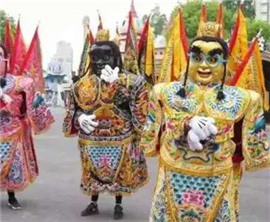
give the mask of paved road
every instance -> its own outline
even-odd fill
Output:
[[[89,203],[89,198],[85,196],[81,193],[79,188],[80,178],[80,163],[79,154],[77,147],[76,138],[72,139],[68,139],[64,138],[61,132],[61,123],[65,112],[61,109],[54,109],[53,111],[57,120],[52,129],[44,135],[38,136],[35,140],[37,153],[40,165],[40,174],[35,183],[23,192],[17,195],[24,209],[20,211],[12,211],[6,205],[6,193],[1,193],[1,222],[83,222],[89,221],[102,222],[108,222],[112,221],[114,202],[113,197],[108,195],[102,195],[99,201],[100,214],[96,216],[84,218],[80,216],[80,211]],[[270,221],[270,171],[265,170],[255,173],[247,173],[244,177],[241,187],[241,222],[266,222]],[[150,158],[148,163],[151,179],[149,183],[137,193],[130,197],[124,198],[123,203],[125,215],[123,222],[147,222],[150,209],[157,167],[157,159]]]

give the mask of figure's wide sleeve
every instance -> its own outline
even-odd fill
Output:
[[[66,137],[68,137],[77,136],[79,129],[78,118],[82,113],[78,108],[75,102],[73,94],[73,90],[71,90],[68,94],[67,98],[67,102],[66,113],[63,124],[63,131]]]
[[[141,138],[140,147],[144,152],[147,156],[154,156],[158,154],[158,150],[157,147],[159,144],[160,131],[162,122],[162,112],[160,104],[155,91],[155,87],[151,90],[148,106],[148,110],[147,121],[145,125],[143,133]]]
[[[243,138],[243,153],[245,161],[245,165],[247,170],[254,170],[263,168],[270,167],[270,157],[268,141],[267,137],[266,128],[263,110],[263,106],[262,99],[259,94],[258,94],[250,90],[251,101],[248,109],[244,118],[243,125],[242,134]]]
[[[137,133],[141,134],[143,130],[146,121],[147,113],[147,109],[149,97],[149,94],[148,89],[146,85],[146,82],[142,76],[137,76],[130,82],[134,82],[129,86],[132,88],[130,94],[131,98],[130,105],[130,109],[132,116],[132,122],[137,132]]]
[[[17,83],[17,91],[22,94],[23,100],[23,104],[21,108],[21,112],[27,115],[32,127],[35,134],[39,134],[49,129],[52,124],[54,121],[54,119],[52,115],[50,110],[45,103],[43,98],[40,92],[35,92],[34,88],[34,84],[35,84],[32,78],[22,76],[18,78]]]

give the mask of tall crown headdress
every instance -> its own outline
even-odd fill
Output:
[[[222,27],[219,23],[215,22],[206,22],[204,23],[199,27],[198,36],[205,36],[218,37],[222,38]]]
[[[96,35],[96,39],[97,43],[99,41],[108,41],[110,40],[110,36],[109,31],[108,29],[101,29],[103,30],[99,30]]]

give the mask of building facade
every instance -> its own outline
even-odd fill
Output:
[[[45,74],[45,81],[46,99],[47,103],[56,106],[63,106],[63,102],[61,98],[61,89],[63,84],[71,83],[72,76],[73,60],[73,51],[70,43],[64,42],[65,41],[61,41],[57,43],[57,49],[55,54],[48,65],[48,67]]]
[[[262,20],[267,22],[270,23],[270,0],[255,0],[255,7],[256,19]]]

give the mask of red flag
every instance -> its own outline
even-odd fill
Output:
[[[98,31],[102,30],[103,28],[102,20],[100,14],[98,10],[98,18],[99,20]]]
[[[11,26],[11,25],[8,19],[6,19],[5,24],[5,30],[4,41],[4,45],[8,51],[10,55],[10,63],[13,56],[14,39],[14,37],[12,33]]]
[[[224,38],[224,15],[223,4],[221,3],[220,2],[216,17],[216,21],[219,25],[220,23],[221,28],[221,32],[219,36],[222,38]]]
[[[38,27],[37,27],[28,50],[24,61],[20,71],[20,75],[25,74],[29,75],[34,81],[35,83],[35,91],[44,92],[44,82],[42,64],[42,57],[41,52],[40,41],[38,33]]]
[[[16,75],[20,75],[22,73],[18,73],[20,72],[20,68],[25,58],[26,52],[27,49],[25,44],[23,38],[21,31],[20,25],[20,21],[19,19],[16,30],[15,41],[14,46],[12,60],[11,58],[10,71],[11,73]]]
[[[95,39],[90,28],[89,29],[88,37],[91,45],[94,44],[95,40]]]
[[[150,16],[149,16],[145,22],[144,25],[140,40],[138,44],[138,54],[140,58],[140,54],[141,54],[143,49],[145,46],[147,41],[147,37],[149,24]]]
[[[207,19],[206,6],[207,5],[203,4],[201,13],[200,18],[198,29],[197,34],[198,36],[201,30],[201,26],[205,23],[206,23]]]
[[[141,73],[143,72],[154,81],[155,81],[154,70],[154,36],[153,29],[150,24],[150,16],[149,16],[146,21],[144,25],[140,40],[138,46],[138,63],[139,69]]]

